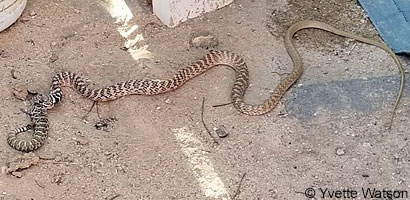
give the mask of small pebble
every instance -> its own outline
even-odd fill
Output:
[[[73,138],[77,145],[86,145],[90,142],[88,140],[81,138]]]
[[[345,40],[343,44],[344,46],[345,47],[349,47],[350,46],[350,42],[351,41],[347,40],[346,41]]]
[[[118,120],[115,118],[109,118],[107,119],[103,119],[99,121],[95,124],[95,128],[98,130],[109,131],[109,129],[111,129],[113,124]]]
[[[336,151],[336,155],[341,156],[345,154],[345,152],[342,148],[338,148]]]
[[[219,41],[218,40],[215,36],[208,32],[198,32],[200,33],[196,33],[191,37],[190,42],[191,46],[199,48],[206,48],[206,49],[215,47],[219,45]]]
[[[62,157],[60,156],[56,156],[54,160],[56,161],[54,162],[61,162],[62,161]]]
[[[23,176],[22,172],[13,171],[11,174],[15,177],[17,178],[21,178]]]
[[[220,126],[215,130],[217,134],[220,138],[224,138],[228,136],[229,133],[227,131],[225,126],[223,125]]]
[[[363,147],[367,148],[371,148],[371,144],[366,142],[364,144],[363,142]]]
[[[37,14],[34,10],[30,10],[29,12],[29,16],[33,16],[32,17],[37,15]]]
[[[19,78],[21,73],[19,71],[12,69],[11,71],[11,75],[13,79],[18,79]]]
[[[64,174],[57,174],[53,175],[51,182],[54,183],[58,184],[56,185],[61,185],[63,182],[63,178]]]

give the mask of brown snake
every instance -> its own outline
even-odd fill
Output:
[[[399,68],[401,75],[401,83],[391,117],[390,126],[393,120],[395,111],[397,107],[403,91],[404,83],[404,71],[402,65],[394,53],[385,45],[335,28],[327,24],[316,21],[302,21],[293,25],[288,29],[284,39],[285,46],[293,62],[294,67],[288,76],[283,79],[275,89],[269,98],[261,104],[255,105],[245,103],[243,99],[246,90],[249,84],[249,76],[247,67],[243,59],[236,54],[225,51],[212,51],[203,58],[180,70],[175,74],[173,78],[166,80],[132,80],[121,82],[111,86],[99,89],[89,89],[84,80],[75,74],[68,72],[62,72],[53,77],[49,95],[40,95],[36,97],[29,110],[29,114],[33,125],[28,125],[24,127],[15,129],[12,133],[9,134],[7,140],[10,146],[17,150],[26,152],[33,151],[41,147],[48,135],[48,125],[47,110],[52,108],[62,100],[62,86],[74,88],[81,95],[95,102],[110,101],[128,95],[138,94],[139,95],[155,95],[171,91],[180,87],[189,80],[215,66],[222,65],[228,66],[232,68],[236,71],[236,76],[231,95],[233,106],[242,113],[249,115],[261,115],[273,110],[287,90],[296,82],[303,72],[303,64],[301,58],[292,41],[294,34],[300,30],[305,29],[312,28],[324,30],[338,35],[354,39],[358,41],[379,47],[388,52],[392,57]],[[17,137],[18,134],[29,130],[34,129],[33,137],[27,141]]]

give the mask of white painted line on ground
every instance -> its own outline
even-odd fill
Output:
[[[141,58],[150,59],[152,54],[148,51],[148,45],[139,45],[144,39],[141,33],[135,35],[135,37],[132,37],[132,34],[138,30],[139,26],[136,24],[130,24],[131,19],[134,17],[131,10],[127,4],[125,0],[106,0],[104,1],[98,1],[101,6],[115,19],[116,19],[115,23],[121,25],[116,29],[123,37],[127,39],[124,45],[134,60],[143,59]]]
[[[188,129],[184,127],[182,128],[172,130],[183,152],[187,158],[192,168],[193,173],[198,181],[202,190],[206,197],[228,200],[230,197],[221,179],[215,171],[213,167],[211,162],[208,157],[208,152],[204,150],[204,146],[200,140],[196,138],[194,134],[186,130]]]

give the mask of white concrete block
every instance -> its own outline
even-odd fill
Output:
[[[165,24],[169,27],[174,27],[188,19],[196,17],[204,13],[216,10],[229,4],[233,2],[233,0],[153,0],[152,5],[153,3],[153,10],[155,15]]]

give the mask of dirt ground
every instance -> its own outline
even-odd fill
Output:
[[[388,122],[399,85],[399,73],[392,59],[383,50],[317,30],[304,30],[297,34],[295,42],[305,63],[305,71],[300,80],[287,93],[279,106],[267,115],[254,117],[241,114],[230,105],[219,107],[211,106],[229,102],[234,72],[225,66],[213,69],[189,82],[177,91],[156,96],[132,96],[99,105],[101,119],[110,119],[102,122],[95,110],[82,120],[93,103],[69,89],[64,90],[64,102],[49,111],[50,130],[49,137],[43,147],[31,154],[24,154],[9,147],[6,141],[7,133],[13,129],[28,124],[28,117],[19,110],[27,106],[12,93],[18,88],[32,92],[47,93],[54,74],[63,71],[71,71],[88,78],[94,87],[107,86],[123,80],[145,78],[166,78],[207,53],[208,49],[191,47],[189,40],[194,33],[209,31],[219,40],[219,45],[212,49],[235,51],[245,59],[249,67],[251,85],[246,94],[246,102],[260,103],[293,66],[283,44],[283,34],[291,24],[304,19],[314,19],[329,23],[341,29],[374,39],[379,39],[368,19],[356,1],[280,0],[276,1],[235,0],[234,4],[191,20],[171,29],[166,27],[152,14],[150,6],[144,0],[130,0],[126,2],[134,16],[128,23],[138,25],[138,29],[128,38],[121,36],[118,28],[121,24],[107,12],[108,1],[90,1],[58,0],[48,1],[30,0],[21,18],[9,29],[0,33],[0,110],[0,159],[0,199],[116,199],[306,199],[305,190],[312,187],[316,192],[316,198],[321,200],[320,189],[339,190],[347,189],[359,191],[363,188],[410,191],[410,153],[407,127],[409,123],[408,94],[408,83],[391,131],[386,130],[384,125]],[[219,138],[216,145],[201,124],[201,107],[205,96],[204,119],[210,130],[224,125],[229,134],[226,138]],[[151,54],[136,54],[144,59],[134,60],[129,52],[138,48],[146,49]],[[124,44],[139,34],[144,36],[128,49]],[[5,171],[17,165],[17,170],[12,174]],[[208,178],[215,184],[207,185]],[[405,65],[409,61],[402,56]],[[20,164],[21,159],[29,164]]]

